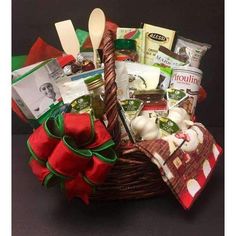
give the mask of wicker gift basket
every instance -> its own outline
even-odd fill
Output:
[[[119,117],[120,111],[120,106],[117,97],[117,89],[115,67],[115,60],[114,37],[112,31],[106,30],[103,41],[103,52],[105,91],[104,101],[105,107],[106,127],[96,131],[100,134],[102,132],[107,133],[110,140],[111,136],[115,144],[114,148],[118,158],[113,166],[108,164],[107,172],[102,173],[104,178],[100,182],[92,181],[87,177],[85,172],[89,162],[81,152],[66,145],[64,138],[72,133],[66,133],[63,124],[63,114],[58,114],[62,119],[61,123],[63,128],[58,136],[53,135],[48,128],[47,121],[56,117],[50,117],[32,133],[27,143],[31,156],[29,163],[33,172],[44,186],[49,186],[49,178],[53,184],[62,183],[67,185],[72,190],[73,196],[78,196],[88,204],[88,197],[92,200],[138,199],[151,197],[159,195],[171,190],[186,210],[189,209],[192,204],[206,184],[221,152],[221,148],[217,144],[212,136],[202,124],[198,123],[191,125],[199,143],[191,150],[184,152],[181,147],[192,139],[186,139],[186,133],[174,134],[180,142],[175,143],[173,150],[166,139],[158,139],[145,141],[141,141],[134,143],[130,142],[122,142],[121,135],[121,129]],[[49,161],[53,159],[55,166],[67,169],[65,174],[51,167]],[[84,147],[91,142],[91,137],[82,145],[77,145],[76,148]],[[92,146],[91,151],[87,149],[92,154],[100,151]],[[74,116],[83,116],[83,114],[74,114],[70,113],[65,115]],[[59,150],[63,147],[66,155]],[[36,152],[42,152],[42,156],[38,156]],[[74,194],[74,188],[80,193]],[[96,185],[96,192],[91,191]],[[82,165],[78,164],[80,158]],[[62,159],[66,161],[66,165],[62,161]],[[85,118],[80,118],[81,122]],[[49,146],[45,146],[45,144],[49,143]],[[73,169],[73,174],[69,171]],[[79,126],[74,122],[78,129]],[[101,173],[102,169],[97,172]]]
[[[95,200],[104,200],[127,199],[134,199],[150,197],[165,193],[168,189],[161,176],[157,167],[146,155],[141,152],[132,144],[122,144],[120,137],[120,127],[118,119],[117,89],[115,80],[116,76],[115,71],[115,60],[113,40],[113,36],[111,31],[108,30],[104,38],[104,46],[103,50],[104,66],[105,94],[105,99],[106,115],[108,122],[107,130],[108,130],[116,144],[116,150],[118,153],[119,157],[116,163],[107,177],[104,183],[96,188],[96,192],[91,198]]]

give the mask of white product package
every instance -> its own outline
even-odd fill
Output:
[[[132,95],[132,91],[139,90],[149,90],[156,89],[159,83],[160,71],[161,70],[157,67],[151,66],[139,63],[124,61],[126,62],[120,62],[116,61],[116,66],[120,66],[120,63],[124,63],[126,67],[129,77],[129,90]]]

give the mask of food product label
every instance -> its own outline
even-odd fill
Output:
[[[178,126],[175,122],[170,119],[165,117],[161,117],[159,120],[159,127],[162,134],[162,136],[170,135],[171,134],[175,133],[180,130]]]
[[[177,66],[181,66],[186,64],[187,63],[174,59],[176,58],[173,58],[160,51],[158,51],[156,55],[155,54],[153,62],[154,66],[156,64],[168,66],[172,68],[172,67]]]
[[[183,101],[179,104],[179,106],[184,108],[188,113],[189,115],[193,115],[195,111],[196,106],[198,97],[198,92],[200,87],[202,75],[202,73],[199,69],[191,67],[177,67],[173,69],[173,73],[171,79],[170,88],[173,89],[183,90],[188,96],[188,98]]]
[[[123,111],[124,111],[125,115],[129,121],[130,121],[136,117],[140,112],[143,106],[143,101],[142,101],[139,99],[129,99],[121,101],[120,102],[121,106]]]
[[[188,96],[185,91],[176,89],[167,89],[167,97],[168,109],[170,109],[176,106],[181,102],[188,97]]]
[[[143,29],[137,28],[117,28],[117,39],[132,39],[136,40],[137,49],[138,57],[139,57],[138,62],[143,63],[144,63],[144,50],[143,33]],[[121,58],[118,59],[121,60]]]
[[[71,102],[72,110],[72,111],[80,113],[89,112],[87,113],[91,112],[91,100],[90,95],[86,95],[82,96],[78,98]]]
[[[145,49],[144,56],[144,63],[149,65],[153,65],[153,60],[158,51],[160,45],[162,45],[167,48],[171,50],[175,34],[175,31],[168,29],[155,26],[147,24],[144,24],[143,28],[144,32]]]

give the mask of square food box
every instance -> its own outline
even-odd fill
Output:
[[[43,123],[44,120],[50,115],[52,110],[57,108],[63,103],[59,89],[56,83],[57,80],[65,76],[63,71],[58,63],[56,59],[50,59],[45,61],[41,62],[16,70],[12,72],[12,97],[29,122],[33,127],[36,127]]]

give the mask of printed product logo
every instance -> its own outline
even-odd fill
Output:
[[[186,93],[184,91],[175,89],[167,89],[167,94],[169,99],[172,99],[178,101],[185,97],[186,97]]]
[[[177,82],[180,82],[188,84],[195,84],[199,86],[200,86],[201,80],[200,82],[199,78],[192,75],[181,75],[183,74],[178,75],[180,74],[176,74],[173,76],[173,80]]]
[[[168,118],[162,117],[159,120],[159,125],[160,129],[164,131],[165,132],[167,133],[165,134],[171,134],[175,133],[180,130],[177,124],[173,121]]]
[[[79,111],[83,111],[85,109],[89,110],[90,108],[91,103],[90,99],[90,95],[85,95],[83,96],[82,96],[78,98],[73,101],[72,101],[71,105],[74,110]]]
[[[156,33],[149,33],[148,36],[149,38],[156,41],[161,42],[163,43],[169,41],[167,40],[169,39],[164,36],[160,34]]]

